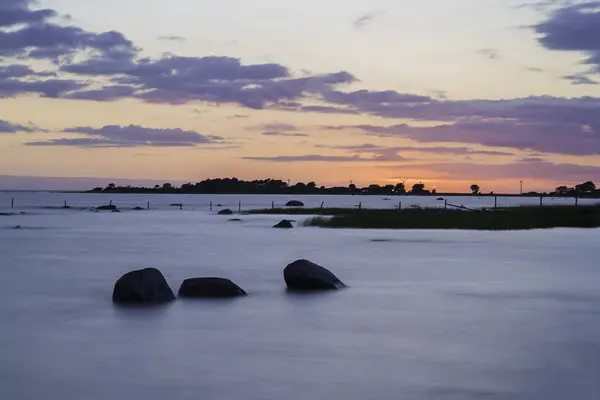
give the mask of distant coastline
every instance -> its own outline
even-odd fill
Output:
[[[239,180],[235,178],[225,178],[223,179],[209,179],[194,184],[187,183],[177,187],[169,183],[152,187],[120,186],[111,183],[105,187],[97,187],[91,190],[79,191],[79,193],[143,194],[208,194],[271,195],[369,195],[392,196],[444,196],[449,197],[466,196],[491,197],[564,197],[600,198],[600,192],[593,182],[589,181],[572,187],[560,186],[549,192],[503,193],[490,192],[486,193],[481,192],[478,184],[471,185],[471,192],[438,192],[434,189],[428,190],[423,183],[415,183],[409,191],[403,183],[382,186],[374,184],[363,187],[358,187],[353,184],[346,186],[335,186],[331,187],[319,186],[314,182],[305,183],[301,182],[291,185],[287,182],[271,179],[248,181]]]

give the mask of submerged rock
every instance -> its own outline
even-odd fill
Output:
[[[242,222],[242,220],[237,218],[233,218],[235,219],[230,219],[227,221],[232,222]]]
[[[117,208],[116,206],[111,204],[112,205],[106,205],[100,206],[95,209],[98,211],[109,211],[116,210]]]
[[[201,278],[192,278],[184,280],[179,289],[178,294],[179,297],[195,298],[228,298],[232,297],[245,296],[246,292],[230,280],[229,279],[213,277],[205,277]]]
[[[304,207],[304,203],[300,201],[296,200],[290,200],[292,201],[288,201],[285,205],[287,207]]]
[[[284,219],[284,220],[273,226],[273,228],[277,228],[286,229],[293,228],[292,222]]]
[[[287,285],[288,289],[305,291],[318,290],[334,290],[346,287],[346,285],[342,282],[331,272],[327,269],[305,259],[301,259],[289,264],[284,270],[284,279]]]
[[[144,208],[137,206],[138,207],[134,207],[133,210],[138,211],[145,210]]]
[[[122,276],[115,284],[113,292],[113,302],[124,304],[160,304],[175,300],[174,294],[160,271],[154,268],[146,268],[144,269],[132,271]]]
[[[232,215],[234,214],[232,210],[228,209],[225,209],[221,210],[216,214],[221,215]]]

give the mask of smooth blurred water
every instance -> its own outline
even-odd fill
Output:
[[[561,229],[514,232],[333,230],[306,228],[280,231],[270,228],[283,217],[242,216],[243,223],[228,222],[228,218],[198,211],[160,210],[114,213],[40,209],[30,214],[0,217],[0,399],[146,399],[342,399],[346,400],[385,399],[600,399],[600,272],[596,263],[600,230]],[[249,293],[249,297],[230,301],[177,301],[164,307],[145,309],[118,308],[111,303],[112,285],[124,272],[148,266],[160,268],[175,292],[184,278],[216,275],[232,279]],[[286,293],[281,270],[297,258],[307,258],[328,268],[351,287],[334,293],[303,295]]]

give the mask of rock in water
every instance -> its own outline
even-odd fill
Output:
[[[277,224],[273,226],[273,228],[277,228],[286,229],[293,228],[291,221],[287,220],[283,220]]]
[[[112,205],[106,205],[100,206],[95,209],[98,211],[109,211],[116,210],[117,208],[116,206],[111,204]]]
[[[300,201],[294,200],[290,200],[292,201],[288,201],[285,206],[288,207],[304,207],[304,203]]]
[[[234,214],[232,210],[228,209],[225,209],[221,210],[216,214],[221,215],[232,215]]]
[[[347,287],[335,275],[325,268],[318,265],[307,260],[301,259],[289,264],[284,270],[284,278],[287,285],[288,289],[308,291],[313,290],[333,290]]]
[[[234,219],[230,219],[227,221],[232,222],[242,222],[242,220],[238,218],[232,218]]]
[[[138,211],[146,210],[143,208],[138,206],[134,208],[133,209],[133,210]]]
[[[212,277],[206,277],[204,278],[193,278],[184,280],[178,292],[178,297],[199,298],[225,298],[241,296],[245,296],[246,292],[230,280],[229,279]]]
[[[115,284],[113,292],[113,302],[125,304],[160,304],[175,300],[174,294],[160,271],[154,268],[147,268],[139,270],[132,271],[122,276]]]

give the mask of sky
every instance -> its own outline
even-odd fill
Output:
[[[123,182],[191,182],[220,177],[314,181],[321,185],[421,183],[438,191],[466,191],[475,183],[485,192],[519,192],[521,180],[525,190],[548,190],[589,180],[600,182],[600,1],[536,0],[366,0],[285,2],[272,0],[201,2],[190,0],[0,0],[0,188],[84,187]]]

